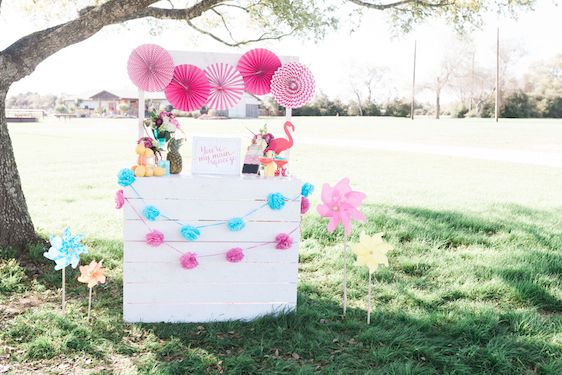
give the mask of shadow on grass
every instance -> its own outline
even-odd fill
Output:
[[[64,357],[89,356],[99,361],[98,368],[111,369],[114,356],[133,358],[133,372],[157,374],[214,373],[243,374],[263,373],[394,374],[525,374],[529,373],[562,374],[562,346],[557,335],[562,329],[562,306],[559,296],[562,255],[556,251],[560,240],[555,234],[562,213],[538,211],[516,206],[495,207],[482,215],[406,207],[370,206],[365,209],[370,223],[359,228],[371,233],[383,231],[396,248],[390,255],[391,268],[378,273],[372,325],[366,325],[365,303],[365,271],[351,269],[349,286],[355,289],[347,317],[343,320],[337,291],[326,297],[326,287],[300,281],[297,312],[277,317],[264,317],[252,322],[232,322],[197,324],[123,324],[122,316],[121,242],[93,239],[88,244],[95,250],[84,258],[85,263],[103,256],[112,273],[109,284],[96,287],[93,324],[87,324],[83,318],[86,306],[84,287],[75,281],[76,274],[69,275],[70,311],[65,318],[54,312],[55,305],[24,313],[11,321],[2,337],[11,345],[21,345],[22,361],[36,361]],[[317,244],[325,252],[341,238],[341,231],[326,236],[324,220],[307,217],[302,237]],[[339,271],[328,257],[303,254],[301,262],[320,262],[311,272],[329,275]],[[60,272],[55,272],[42,259],[36,258],[43,271],[37,280],[50,288],[60,286]],[[498,283],[498,289],[489,288],[487,283]]]

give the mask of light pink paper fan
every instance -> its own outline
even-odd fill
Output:
[[[170,54],[163,48],[157,45],[151,44],[144,44],[133,50],[129,57],[128,64],[128,73],[130,78],[137,87],[144,91],[159,91],[165,88],[170,82],[173,76],[174,66],[173,60]]]
[[[310,101],[314,95],[315,91],[315,80],[310,70],[305,66],[295,62],[285,64],[274,73],[271,83],[271,91],[276,102],[287,108],[298,108],[304,105]]]
[[[164,90],[167,100],[177,109],[187,112],[197,110],[204,106],[208,99],[210,91],[209,81],[203,71],[194,65],[186,64],[175,66],[173,77],[171,82]]]
[[[234,66],[224,63],[216,63],[209,66],[204,70],[210,84],[210,93],[208,102],[208,106],[213,109],[222,110],[228,109],[233,107],[241,100],[244,90],[244,82],[240,73],[236,70]]]
[[[270,86],[272,77],[276,70],[281,66],[281,62],[277,56],[272,52],[266,49],[258,48],[249,51],[242,55],[237,64],[237,68],[244,80],[246,91],[252,94],[259,95],[263,95],[270,92]]]

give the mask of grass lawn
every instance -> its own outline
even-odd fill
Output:
[[[55,273],[37,246],[15,259],[8,248],[0,251],[0,373],[201,374],[209,373],[248,374],[562,374],[562,163],[562,123],[558,121],[506,121],[498,126],[489,121],[457,120],[444,121],[384,119],[296,119],[297,143],[292,155],[291,170],[317,186],[316,201],[323,181],[332,183],[346,175],[351,178],[353,186],[369,194],[364,210],[370,223],[356,227],[354,237],[363,229],[370,233],[384,231],[395,249],[389,254],[390,267],[375,274],[374,309],[371,325],[366,325],[367,271],[356,268],[348,258],[350,272],[348,316],[341,318],[341,282],[342,278],[341,233],[327,235],[324,222],[314,213],[305,217],[300,257],[297,313],[276,318],[266,317],[249,323],[235,322],[204,324],[123,324],[122,319],[122,217],[113,207],[116,171],[134,161],[133,146],[136,130],[133,120],[80,120],[10,126],[30,211],[40,235],[61,231],[65,225],[86,235],[90,251],[83,261],[102,258],[109,269],[109,283],[95,288],[93,322],[85,322],[87,288],[76,283],[76,270],[68,275],[69,304],[64,318],[59,312],[60,271]],[[256,130],[266,120],[209,122],[185,120],[186,132],[246,136],[245,126]],[[267,120],[274,132],[279,134],[280,119]],[[184,157],[189,160],[190,147],[183,147]]]

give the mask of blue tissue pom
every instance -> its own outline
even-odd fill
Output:
[[[270,208],[274,210],[279,210],[283,208],[285,204],[285,197],[280,193],[270,193],[267,198],[267,202]]]
[[[307,197],[314,192],[314,185],[311,184],[307,182],[308,183],[303,184],[302,188],[301,189],[301,195],[305,197],[305,198]]]
[[[234,219],[230,219],[227,224],[229,230],[232,231],[241,231],[245,226],[246,225],[243,219],[241,218],[232,218]]]
[[[130,169],[126,168],[119,170],[118,177],[118,184],[121,186],[125,187],[130,185],[135,182],[135,177],[134,172]]]
[[[181,227],[180,231],[182,235],[185,239],[189,241],[193,241],[197,240],[200,234],[200,232],[198,228],[191,226],[185,225]]]
[[[158,216],[160,215],[160,211],[154,206],[146,206],[143,211],[143,214],[147,220],[151,221],[155,221]]]

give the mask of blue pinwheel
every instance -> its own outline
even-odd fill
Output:
[[[60,270],[65,268],[69,265],[71,265],[73,269],[77,267],[80,259],[80,255],[87,252],[86,247],[80,242],[83,236],[79,235],[73,235],[68,227],[63,230],[62,238],[58,236],[50,236],[50,242],[51,246],[49,250],[43,254],[47,258],[54,261],[56,263],[55,270]]]

